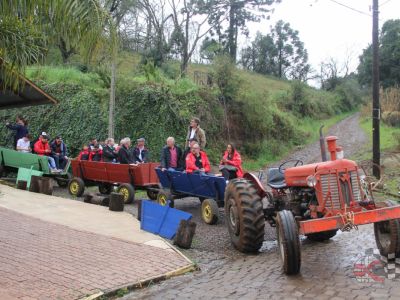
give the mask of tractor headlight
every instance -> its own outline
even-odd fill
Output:
[[[315,187],[317,184],[317,180],[315,176],[311,175],[307,177],[306,182],[307,180],[307,185],[310,187]]]

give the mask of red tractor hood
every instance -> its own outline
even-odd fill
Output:
[[[307,186],[307,177],[311,175],[322,174],[339,171],[348,171],[357,169],[357,164],[353,161],[345,159],[329,161],[289,168],[285,169],[285,177],[286,185],[291,187],[298,186]]]

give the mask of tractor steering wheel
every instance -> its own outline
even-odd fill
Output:
[[[283,162],[279,167],[279,169],[278,169],[281,174],[284,174],[284,172],[286,169],[287,168],[286,165],[290,163],[293,163],[293,167],[302,166],[304,164],[303,161],[299,160],[290,160]]]

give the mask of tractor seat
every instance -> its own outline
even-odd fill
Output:
[[[281,189],[286,187],[286,184],[284,174],[283,175],[280,171],[279,173],[279,168],[270,168],[269,170],[268,168],[267,181],[268,186],[269,186],[274,189]]]

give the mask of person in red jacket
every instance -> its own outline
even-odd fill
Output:
[[[239,153],[232,144],[228,144],[226,150],[220,163],[220,170],[225,179],[228,180],[236,178],[241,178],[243,177],[242,162],[241,157]]]
[[[102,149],[101,149],[99,144],[95,145],[94,145],[90,152],[89,159],[91,161],[102,161]]]
[[[49,155],[51,155],[51,151],[50,146],[48,142],[49,138],[45,135],[43,135],[42,138],[37,141],[34,145],[34,150],[37,155],[43,156],[47,156],[50,170],[53,173],[59,172],[61,170],[57,170],[54,158]]]
[[[209,161],[207,155],[204,151],[200,151],[200,147],[198,143],[194,143],[191,149],[191,153],[188,154],[186,158],[186,172],[189,173],[207,173],[211,170]]]
[[[78,159],[81,160],[89,160],[90,153],[88,145],[84,145],[82,148],[82,149],[79,154]]]

